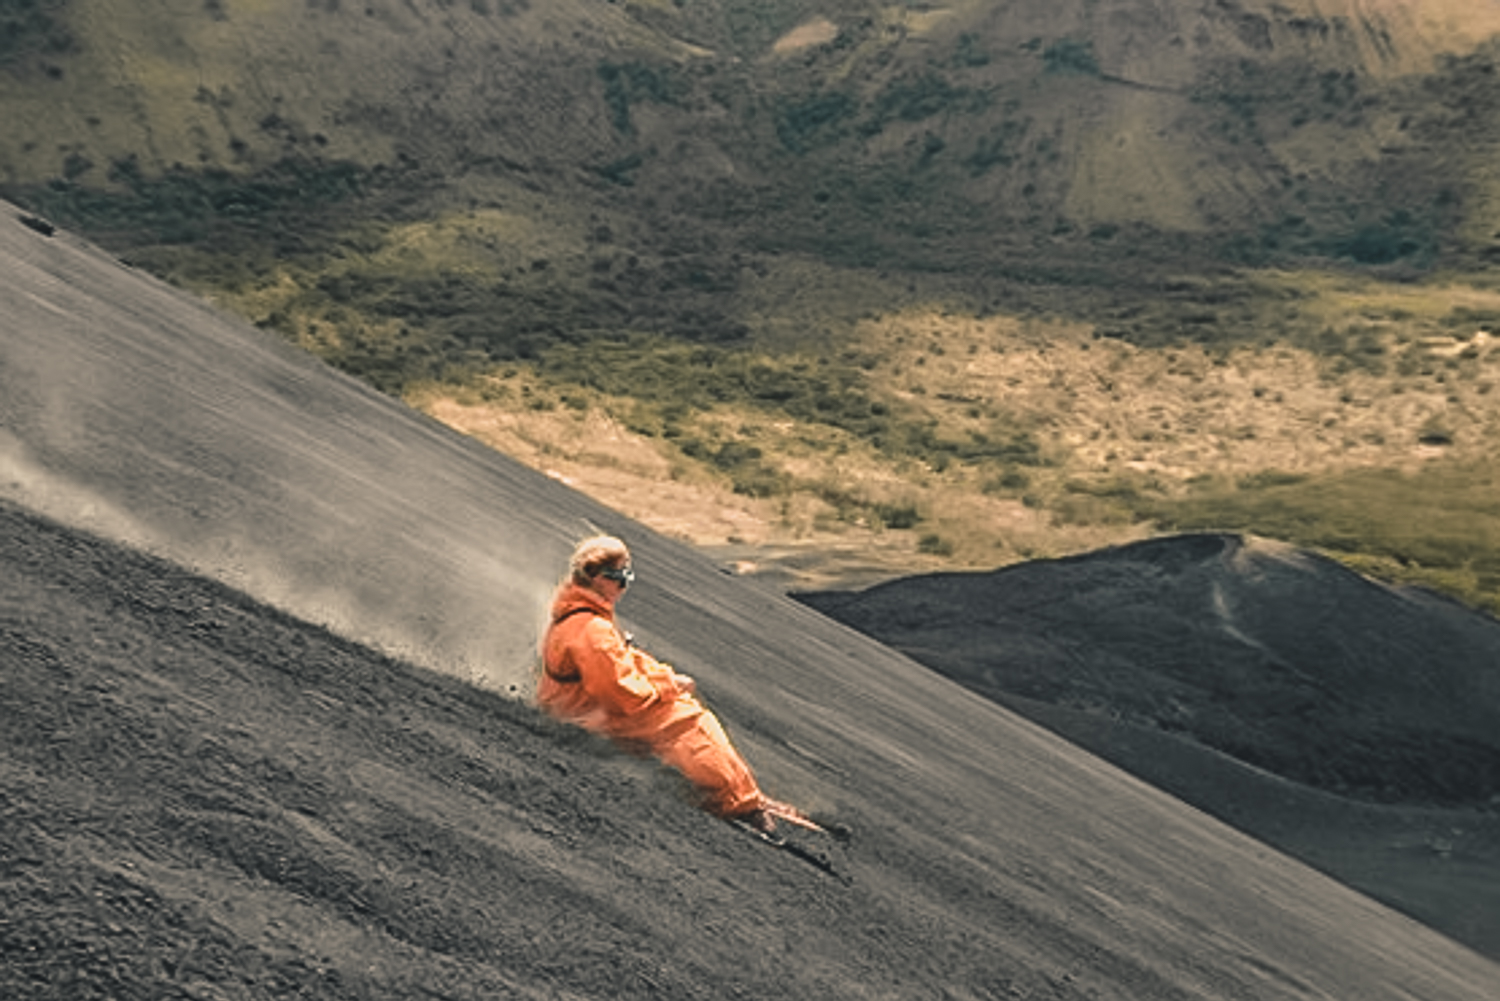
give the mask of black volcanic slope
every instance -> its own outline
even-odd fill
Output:
[[[891,582],[862,591],[803,594],[801,600],[1052,729],[1216,815],[1319,864],[1493,955],[1500,953],[1500,623],[1428,592],[1383,586],[1312,553],[1236,535],[1168,537],[1061,560],[1033,562],[988,573],[937,574]]]
[[[6,503],[0,518],[0,995],[20,998],[789,997],[1239,999],[1488,1000],[1500,975],[1496,964],[1194,810],[853,631],[723,573],[695,552],[629,523],[555,483],[453,436],[59,233],[49,238],[0,213],[0,376],[4,381],[0,493],[53,520]],[[472,619],[442,620],[444,598],[489,608],[496,656],[529,645],[559,557],[589,521],[631,539],[642,575],[622,611],[642,641],[694,675],[772,791],[851,825],[855,840],[834,851],[848,885],[692,810],[658,771],[542,721],[522,703],[386,658],[305,620],[324,607],[381,607],[430,631],[406,630],[414,651]],[[182,566],[190,562],[303,615],[298,619]],[[78,531],[119,528],[172,563]],[[351,635],[381,618],[328,617]],[[250,554],[277,572],[238,573]]]
[[[1115,718],[1151,723],[1305,784],[1364,799],[1449,805],[1480,804],[1500,795],[1500,623],[1423,591],[1389,589],[1311,553],[1232,536],[1201,535],[1158,539],[1063,560],[1034,562],[984,574],[938,574],[901,580],[854,594],[804,594],[803,601],[909,654],[968,686],[1079,709],[1106,708]]]

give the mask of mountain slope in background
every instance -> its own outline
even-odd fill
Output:
[[[837,33],[825,42],[761,54],[772,71],[741,90],[760,114],[736,114],[734,122],[756,122],[765,175],[787,181],[777,192],[826,229],[820,246],[836,251],[841,233],[863,230],[886,236],[888,249],[919,247],[947,267],[972,267],[997,245],[1054,245],[1078,227],[1101,254],[1133,224],[1158,232],[1152,249],[1168,253],[1161,235],[1242,236],[1248,251],[1366,236],[1365,257],[1385,256],[1374,235],[1401,229],[1411,239],[1447,230],[1452,217],[1495,228],[1475,218],[1493,179],[1480,151],[1494,145],[1494,117],[1462,91],[1463,60],[1500,30],[1500,8],[1446,2],[1157,4],[1118,0],[1108,3],[1005,4],[967,3],[832,11],[824,19]],[[681,169],[674,156],[661,169],[701,179],[705,172]]]
[[[1344,998],[1479,1001],[1492,994],[1496,964],[1191,809],[859,634],[726,574],[692,550],[629,523],[559,484],[466,442],[60,234],[49,238],[0,219],[6,335],[0,338],[7,444],[0,513],[1,742],[5,989],[22,997],[403,996],[426,989],[454,997],[1006,997],[1188,999]],[[591,524],[628,536],[641,574],[623,613],[643,643],[694,675],[772,791],[850,823],[857,835],[842,863],[849,886],[693,811],[654,770],[544,723],[521,704],[387,660],[206,579],[75,530],[80,523],[132,528],[140,541],[232,579],[244,536],[286,568],[264,580],[325,581],[333,595],[357,582],[400,612],[442,607],[423,588],[491,603],[496,642],[535,638],[536,610],[521,597],[553,578],[571,541]],[[15,498],[64,518],[73,529],[14,508]],[[293,612],[320,607],[278,595]]]
[[[593,81],[593,65],[619,50],[661,58],[681,54],[681,47],[633,25],[614,5],[582,1],[451,4],[240,2],[147,4],[126,0],[68,0],[49,8],[56,36],[8,57],[0,82],[8,113],[3,172],[13,179],[55,174],[94,184],[129,178],[127,173],[215,167],[243,171],[265,167],[284,157],[351,161],[367,167],[416,156],[450,164],[468,156],[505,156],[512,165],[527,166],[563,155],[576,163],[608,139],[610,128]]]
[[[22,4],[18,39],[0,58],[0,100],[9,112],[0,147],[0,177],[13,186],[44,182],[123,191],[163,172],[256,171],[289,161],[420,175],[421,187],[449,191],[466,178],[505,178],[557,198],[610,206],[683,236],[667,209],[710,224],[737,246],[811,250],[848,262],[966,269],[1148,254],[1185,264],[1189,249],[1258,260],[1308,252],[1377,263],[1424,262],[1461,245],[1482,253],[1499,232],[1493,36],[1500,30],[1500,6],[1437,0],[1230,0],[1205,5],[1136,1],[893,6],[874,3],[549,3],[477,0],[472,4],[179,3],[167,9],[126,0]]]
[[[940,574],[899,580],[857,592],[810,593],[800,599],[1199,806],[1425,919],[1491,955],[1500,955],[1500,858],[1494,850],[1500,791],[1500,623],[1423,591],[1385,588],[1321,557],[1259,540],[1205,535],[1163,538],[1063,560],[1037,561],[985,574]]]

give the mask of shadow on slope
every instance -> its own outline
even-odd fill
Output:
[[[801,594],[802,601],[875,637],[1181,798],[1394,904],[1491,955],[1500,955],[1500,854],[1494,850],[1500,792],[1500,623],[1425,592],[1387,588],[1306,551],[1233,536],[1201,535],[1164,538],[1064,560],[1039,561],[986,574],[942,574],[896,581],[856,593]]]

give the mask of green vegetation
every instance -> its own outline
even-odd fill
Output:
[[[856,114],[859,106],[855,98],[839,90],[781,100],[776,110],[776,133],[783,146],[794,153],[805,154],[819,147],[832,144],[843,138],[845,131],[843,125]]]
[[[0,67],[26,54],[37,52],[47,55],[54,55],[70,51],[76,46],[71,34],[52,16],[63,4],[63,0],[0,0]]]
[[[1092,40],[1065,38],[1051,44],[1042,51],[1042,60],[1048,72],[1081,74],[1091,76],[1099,76],[1100,70],[1093,49]]]
[[[977,138],[973,153],[963,161],[973,176],[982,175],[997,167],[1005,167],[1014,162],[1019,155],[1019,143],[1025,137],[1028,127],[1026,123],[1007,120],[1001,123],[996,132]]]
[[[541,353],[536,371],[554,383],[585,387],[607,396],[635,401],[628,422],[634,431],[677,439],[687,416],[717,409],[759,411],[765,419],[790,418],[802,424],[830,428],[851,435],[891,459],[915,459],[941,471],[953,463],[1043,465],[1042,447],[1029,432],[1001,421],[993,421],[988,432],[945,433],[912,406],[898,402],[872,388],[867,372],[856,364],[819,357],[768,354],[754,349],[680,344],[657,337],[637,337],[621,341],[598,339],[581,344],[557,344]],[[737,467],[762,457],[694,443],[691,448],[679,445],[690,457],[710,459],[722,468]],[[911,527],[917,520],[914,510],[887,508],[876,512],[889,527]]]
[[[614,128],[624,134],[633,135],[636,131],[630,112],[631,105],[646,101],[669,105],[679,103],[690,89],[673,68],[652,66],[636,62],[620,64],[604,62],[598,66],[598,75],[604,86],[604,96]]]
[[[659,252],[643,244],[623,245],[602,222],[588,227],[584,257],[564,232],[542,229],[524,216],[497,212],[442,213],[442,182],[417,174],[287,160],[248,178],[220,170],[177,170],[149,179],[131,159],[112,165],[109,190],[65,182],[0,192],[57,223],[89,234],[133,263],[186,287],[214,295],[257,323],[317,352],[334,364],[394,395],[418,381],[462,380],[498,362],[539,358],[549,346],[620,336],[626,330],[644,330],[697,344],[742,340],[748,328],[727,315],[718,297],[736,287],[740,267],[727,255],[701,250],[692,234],[673,233]]]
[[[7,189],[2,193],[59,222],[87,232],[107,245],[121,249],[193,244],[221,255],[295,254],[327,243],[323,237],[341,217],[332,213],[375,191],[391,191],[406,180],[346,163],[318,163],[287,159],[250,178],[219,169],[196,171],[177,169],[155,177],[146,177],[134,156],[114,162],[108,170],[109,189],[58,180],[49,185]]]
[[[728,476],[735,493],[755,498],[765,498],[784,494],[790,489],[791,481],[787,475],[762,461],[764,454],[759,447],[740,441],[730,441],[716,444],[706,443],[695,436],[678,439],[677,445],[683,455],[706,462]]]
[[[974,32],[964,32],[958,38],[950,64],[959,69],[973,69],[988,65],[992,58],[980,35]]]
[[[937,73],[929,71],[919,75],[892,80],[873,101],[868,118],[859,127],[860,134],[866,136],[878,135],[892,119],[915,123],[942,114],[973,114],[985,109],[992,99],[983,92],[954,85]]]

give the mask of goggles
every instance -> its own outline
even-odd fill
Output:
[[[597,576],[614,581],[624,588],[628,587],[636,578],[633,569],[628,565],[624,567],[611,567],[600,570]]]

